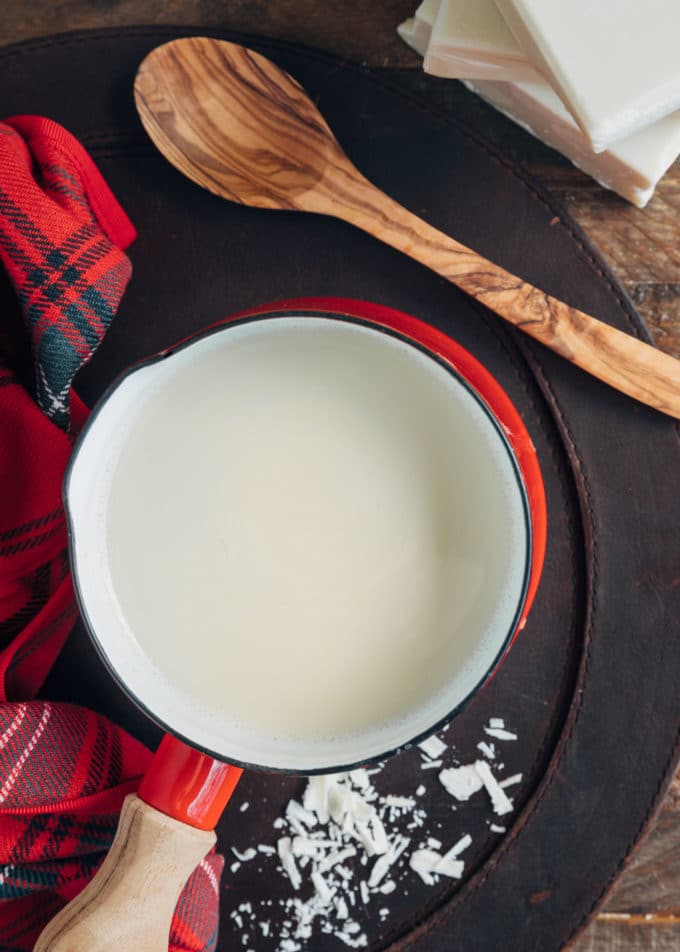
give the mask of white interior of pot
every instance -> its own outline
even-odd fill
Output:
[[[226,326],[126,375],[98,406],[77,447],[66,483],[75,579],[83,613],[99,649],[124,689],[164,727],[221,758],[261,767],[302,772],[335,769],[379,757],[428,732],[467,699],[494,666],[515,626],[524,596],[530,556],[529,520],[524,490],[512,451],[487,409],[460,379],[440,362],[392,334],[344,319],[285,315]],[[261,533],[281,516],[285,523],[263,551],[266,562],[287,531],[306,531],[306,545],[291,551],[300,564],[280,563],[297,581],[306,570],[313,581],[303,608],[318,630],[318,643],[296,644],[296,619],[271,608],[276,578],[260,586],[247,575],[263,571],[254,554],[228,551],[235,537],[246,538],[252,519],[262,520]],[[341,416],[348,426],[346,472],[334,455],[343,423],[333,420],[333,405],[324,406],[328,427],[304,430],[329,394],[352,395]],[[188,539],[216,534],[224,540],[224,557],[212,546],[208,564],[176,544],[179,524]],[[290,423],[271,428],[269,465],[261,465],[268,444],[253,444],[252,430],[270,415],[291,410]],[[221,492],[224,480],[246,472],[248,446],[260,453],[246,490]],[[310,392],[293,415],[285,391],[302,378]],[[133,453],[144,463],[136,482],[134,465],[121,484],[121,462]],[[251,385],[251,366],[267,382],[267,405]],[[296,666],[282,680],[266,666],[281,666],[296,651]],[[413,640],[405,631],[389,646],[390,624],[401,629],[413,615]],[[312,454],[301,460],[307,432],[317,432]],[[242,649],[257,643],[257,668]],[[329,535],[342,533],[342,551],[335,551]],[[423,619],[423,598],[432,592],[426,623]],[[234,394],[246,396],[233,419]],[[336,588],[341,582],[347,595],[347,613]],[[189,575],[196,604],[186,604]],[[372,657],[372,624],[380,646]],[[363,445],[350,445],[360,427]],[[366,665],[356,664],[357,652],[365,652]],[[323,623],[326,604],[337,607]]]

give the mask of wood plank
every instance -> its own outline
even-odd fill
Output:
[[[680,770],[670,788],[659,814],[645,840],[635,853],[613,889],[601,912],[570,947],[571,952],[663,952],[680,949]]]
[[[603,188],[575,168],[567,168],[555,163],[531,164],[530,169],[552,193],[561,199],[569,212],[586,232],[611,265],[618,277],[626,284],[677,282],[680,265],[680,162],[676,162],[659,184],[654,196],[645,209],[637,209]]]
[[[571,215],[583,229],[622,283],[648,326],[656,345],[680,358],[680,192],[680,161],[676,162],[661,182],[653,198],[645,209],[638,209],[626,203],[575,168],[565,166],[561,160],[528,162],[529,170],[563,203]]]
[[[658,347],[680,358],[680,282],[664,284],[657,284],[650,282],[641,282],[634,284],[624,283],[626,289],[649,328],[653,338]]]
[[[603,912],[640,914],[645,913],[680,917],[680,772],[678,772],[668,792],[661,810],[648,836],[630,861],[609,898]]]
[[[664,922],[641,919],[605,919],[599,918],[575,942],[569,945],[569,952],[677,952],[680,947],[680,920]]]

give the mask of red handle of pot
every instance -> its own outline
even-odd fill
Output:
[[[167,733],[163,738],[141,783],[138,794],[143,801],[168,816],[201,830],[212,830],[216,825],[242,774],[242,769],[215,759],[191,747]]]

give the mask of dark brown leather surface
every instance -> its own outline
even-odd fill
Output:
[[[582,926],[613,880],[656,805],[677,759],[680,655],[680,528],[677,502],[680,442],[674,423],[620,396],[503,325],[428,271],[336,221],[229,206],[181,178],[146,143],[134,113],[131,91],[136,66],[150,47],[189,30],[138,29],[61,37],[0,50],[0,115],[38,111],[63,123],[87,144],[140,231],[131,253],[136,273],[112,329],[80,381],[82,395],[92,401],[126,364],[240,308],[286,297],[327,294],[375,300],[424,318],[456,337],[495,374],[521,411],[538,451],[548,494],[549,540],[544,578],[530,620],[499,674],[447,731],[462,763],[474,758],[483,722],[501,715],[520,737],[505,758],[507,768],[523,772],[510,831],[501,841],[488,828],[488,807],[468,805],[461,829],[445,792],[421,771],[417,752],[392,759],[379,784],[398,793],[428,779],[428,813],[446,841],[467,832],[473,835],[464,882],[429,888],[409,879],[408,893],[370,907],[364,924],[376,949],[447,950],[558,950]],[[324,56],[267,41],[250,42],[294,74],[315,97],[351,157],[370,178],[424,218],[556,295],[633,334],[643,331],[620,289],[563,215],[530,182],[447,116],[364,71]],[[106,712],[152,744],[159,735],[107,678],[82,631],[76,631],[59,662],[46,690]],[[271,823],[291,794],[299,796],[304,780],[254,775],[246,776],[220,826],[221,848],[272,840]],[[223,878],[220,949],[241,947],[229,913],[243,899],[287,894],[282,877],[260,874],[254,869]],[[326,936],[307,945],[314,950],[345,948]],[[375,914],[382,903],[393,910],[385,926]]]

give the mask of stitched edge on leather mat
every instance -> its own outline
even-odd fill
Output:
[[[550,211],[558,214],[560,227],[565,228],[590,268],[601,278],[614,299],[630,330],[641,339],[649,339],[648,332],[629,298],[597,251],[562,206],[527,173],[510,162],[477,132],[439,108],[380,75],[327,53],[273,38],[211,28],[203,31],[194,26],[179,26],[115,28],[72,32],[16,44],[0,50],[0,60],[56,46],[77,44],[116,37],[170,38],[199,31],[217,37],[225,35],[273,49],[286,49],[323,62],[336,64],[371,79],[374,83],[406,99],[421,111],[435,115],[475,143],[495,162],[511,173],[537,201]],[[487,862],[443,907],[433,912],[407,936],[388,947],[393,950],[407,950],[419,938],[447,920],[466,897],[481,887],[491,871],[546,795],[578,722],[583,702],[577,699],[587,678],[592,644],[592,628],[597,606],[597,541],[591,516],[591,497],[586,467],[579,454],[564,411],[546,375],[537,350],[531,342],[517,339],[515,343],[529,365],[555,419],[567,453],[572,463],[572,471],[579,496],[584,531],[589,529],[592,543],[592,559],[587,571],[588,587],[586,629],[575,690],[564,725],[543,779],[513,826],[513,831],[494,852]],[[670,779],[671,770],[680,756],[680,730],[672,751],[667,760],[646,812],[615,869],[589,908],[575,925],[566,942],[571,942],[588,921],[611,887],[641,839],[642,834],[661,805],[662,794]],[[105,153],[105,141],[112,142],[110,133],[94,133],[84,138],[93,146],[99,141],[101,152]],[[680,423],[674,426],[676,438],[680,441]]]

